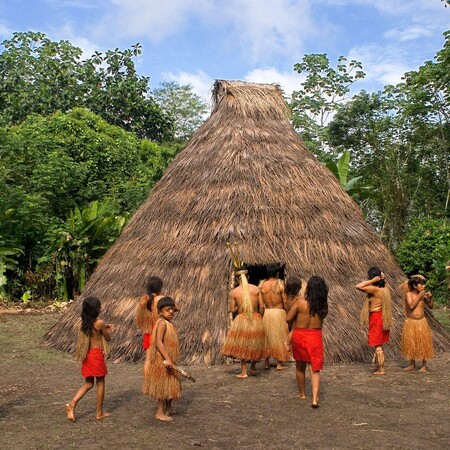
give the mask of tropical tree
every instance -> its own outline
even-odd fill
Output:
[[[179,140],[184,141],[188,140],[202,123],[207,110],[207,105],[205,101],[192,91],[192,86],[188,85],[180,85],[175,82],[162,82],[159,87],[153,91],[154,99],[161,109],[173,120],[174,132],[174,137]]]
[[[336,69],[330,67],[330,63],[326,54],[311,54],[304,56],[301,63],[294,64],[294,70],[300,74],[306,74],[305,80],[301,85],[301,89],[293,92],[290,104],[293,116],[293,125],[310,149],[323,160],[327,159],[327,151],[329,151],[326,126],[335,113],[340,109],[347,97],[352,84],[365,76],[361,63],[355,60],[348,61],[343,55],[338,58]]]
[[[149,78],[140,76],[136,72],[133,59],[142,53],[140,44],[135,44],[129,49],[108,51],[104,54],[97,52],[90,58],[82,60],[82,50],[65,41],[53,42],[43,33],[30,31],[23,33],[14,33],[12,38],[2,42],[4,50],[0,55],[0,125],[18,124],[31,114],[49,115],[57,111],[68,112],[77,107],[84,107],[98,114],[110,123],[132,132],[140,137],[158,141],[172,139],[172,121],[161,110],[153,100],[149,86]]]

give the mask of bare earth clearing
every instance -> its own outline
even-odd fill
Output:
[[[406,373],[402,371],[403,361],[387,361],[387,377],[376,377],[370,374],[368,364],[326,365],[322,373],[320,408],[316,410],[297,398],[294,363],[286,371],[265,370],[260,362],[257,375],[246,380],[237,379],[238,365],[210,367],[194,366],[188,368],[198,382],[183,381],[184,397],[175,404],[174,423],[162,423],[154,420],[155,402],[140,393],[142,364],[108,364],[107,388],[105,410],[113,415],[102,421],[95,421],[95,390],[90,391],[78,406],[76,423],[70,423],[65,416],[64,403],[70,400],[81,383],[80,364],[67,355],[41,346],[41,337],[58,318],[58,314],[30,314],[0,315],[0,449],[123,449],[166,448],[187,449],[201,447],[209,449],[262,448],[284,449],[299,448],[315,449],[374,448],[428,448],[439,449],[450,448],[450,354],[441,354],[430,362],[430,373]]]

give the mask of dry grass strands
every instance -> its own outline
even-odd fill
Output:
[[[135,361],[143,359],[142,334],[134,324],[136,308],[145,290],[145,280],[148,275],[160,276],[164,281],[164,293],[178,300],[182,311],[173,319],[179,333],[182,363],[219,364],[224,360],[219,351],[227,333],[229,278],[232,268],[227,242],[238,242],[248,265],[286,262],[285,275],[297,275],[306,280],[314,274],[324,277],[329,286],[329,313],[323,330],[326,362],[370,361],[373,352],[367,345],[367,329],[359,324],[359,313],[364,297],[352,287],[365,278],[369,267],[377,265],[387,274],[392,293],[393,324],[390,343],[386,347],[386,358],[399,357],[400,338],[403,319],[401,294],[396,287],[406,278],[393,257],[364,219],[357,205],[342,189],[338,181],[307,149],[289,122],[289,112],[278,86],[237,82],[217,81],[213,87],[214,109],[212,114],[170,165],[145,202],[134,215],[119,238],[106,254],[80,296],[46,335],[45,343],[66,351],[74,351],[82,299],[89,295],[96,295],[102,299],[102,318],[117,325],[112,341],[111,358],[118,361]],[[442,327],[430,317],[436,351],[450,350],[450,341]]]

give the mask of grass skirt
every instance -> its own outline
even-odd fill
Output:
[[[401,343],[401,352],[405,358],[411,360],[415,359],[420,360],[433,358],[435,356],[434,351],[432,333],[426,318],[425,317],[421,319],[414,319],[406,318],[403,325]]]
[[[263,321],[266,338],[266,349],[269,355],[280,361],[289,361],[291,356],[289,352],[286,350],[285,343],[288,339],[288,325],[286,321],[286,312],[282,309],[271,308],[264,311]]]
[[[147,369],[144,373],[143,393],[159,400],[175,400],[181,397],[181,384],[179,380],[178,373],[172,369],[166,367],[163,363],[164,359],[156,347],[156,336],[152,336],[150,347],[150,362]],[[175,328],[171,323],[166,321],[167,328],[164,337],[164,346],[173,363],[176,364],[179,358],[179,344],[177,334]]]
[[[260,314],[254,313],[249,318],[245,313],[240,313],[233,321],[224,343],[221,349],[223,355],[242,360],[250,360],[254,361],[262,359],[267,356],[265,345],[265,333],[262,318]]]

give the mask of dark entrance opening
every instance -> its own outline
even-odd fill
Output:
[[[274,266],[278,266],[279,279],[284,280],[285,276],[285,263],[271,263],[264,265],[251,265],[247,266],[248,272],[247,278],[249,283],[258,286],[261,281],[268,278],[268,269]]]

